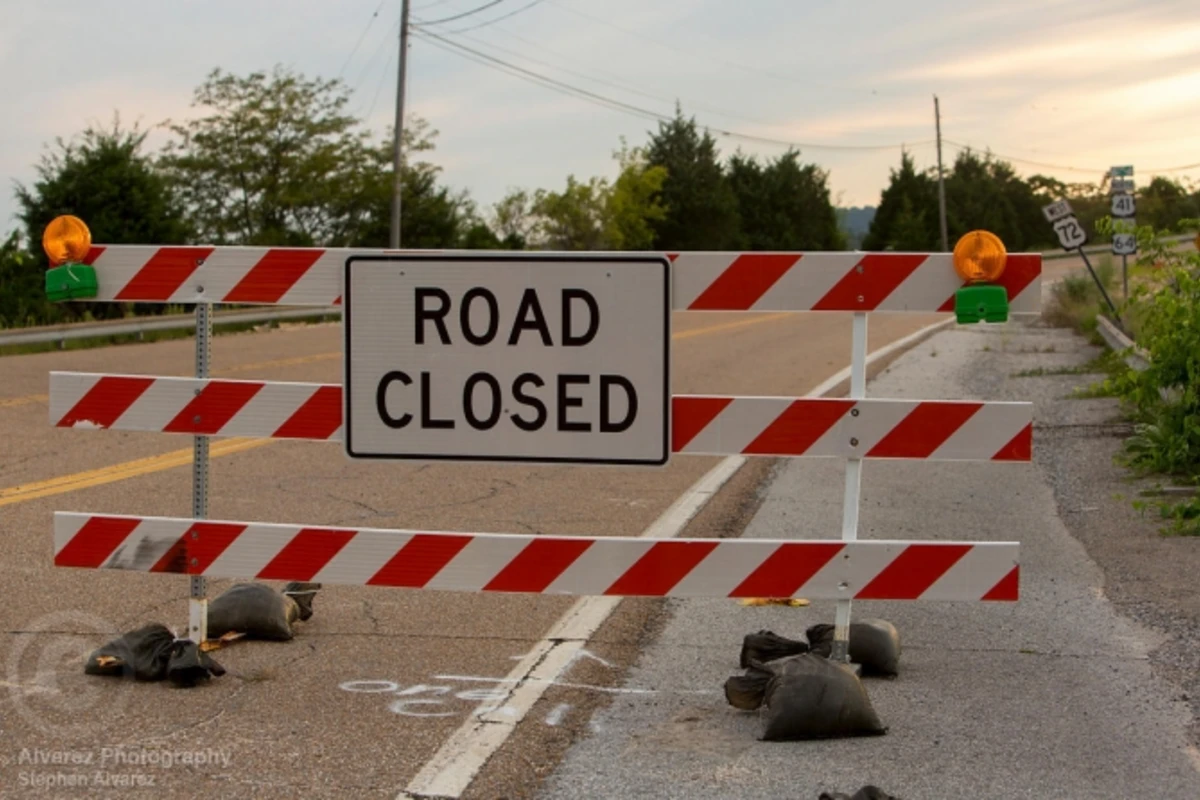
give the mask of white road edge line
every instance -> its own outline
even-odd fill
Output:
[[[452,734],[398,796],[398,800],[429,800],[433,798],[460,798],[491,756],[495,754],[546,691],[570,666],[586,643],[617,607],[621,597],[589,596],[580,599],[560,618],[541,641],[515,665],[503,682],[509,689],[506,698],[481,704],[464,724]],[[678,535],[746,461],[745,457],[729,455],[675,501],[653,524],[640,534],[640,538],[672,538]],[[867,360],[868,365],[954,323],[951,317],[921,329],[870,354]],[[847,367],[817,386],[808,396],[824,396],[849,377],[850,371]],[[496,713],[502,707],[506,713]]]

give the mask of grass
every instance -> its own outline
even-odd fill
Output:
[[[1019,371],[1010,376],[1015,378],[1026,377],[1040,377],[1066,375],[1080,375],[1103,374],[1110,376],[1118,374],[1127,368],[1119,356],[1112,351],[1106,349],[1094,358],[1083,364],[1060,367],[1041,367]],[[1045,349],[1040,352],[1053,352],[1053,349]]]
[[[1096,318],[1102,306],[1107,307],[1092,275],[1085,270],[1067,276],[1053,287],[1050,300],[1044,310],[1043,317],[1052,326],[1073,329],[1084,334],[1094,334],[1097,326]],[[1117,274],[1111,257],[1105,256],[1098,260],[1095,273],[1111,299]],[[1114,298],[1112,302],[1116,303],[1118,298]]]

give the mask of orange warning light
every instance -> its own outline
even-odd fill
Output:
[[[953,262],[956,273],[964,280],[971,283],[997,281],[1005,269],[1007,253],[1003,243],[996,235],[984,230],[976,230],[966,234],[956,243],[953,253]]]
[[[79,218],[69,215],[62,215],[51,221],[45,229],[42,242],[44,250],[52,266],[56,266],[69,262],[80,262],[85,258],[91,246],[91,233],[85,223]]]

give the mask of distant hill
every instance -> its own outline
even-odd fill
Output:
[[[868,230],[876,212],[876,207],[852,207],[850,208],[838,208],[837,212],[840,228],[848,234],[850,248],[855,248],[859,247]]]

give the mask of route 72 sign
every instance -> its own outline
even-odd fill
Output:
[[[670,348],[671,264],[664,256],[526,253],[511,254],[404,254],[349,257],[344,267],[344,444],[349,458],[562,463],[665,465],[670,455]]]
[[[1053,227],[1061,246],[1066,250],[1072,250],[1083,246],[1087,240],[1086,233],[1075,217],[1071,215],[1055,221]]]
[[[1053,202],[1041,208],[1048,222],[1054,223],[1058,220],[1073,214],[1073,210],[1065,199]]]

